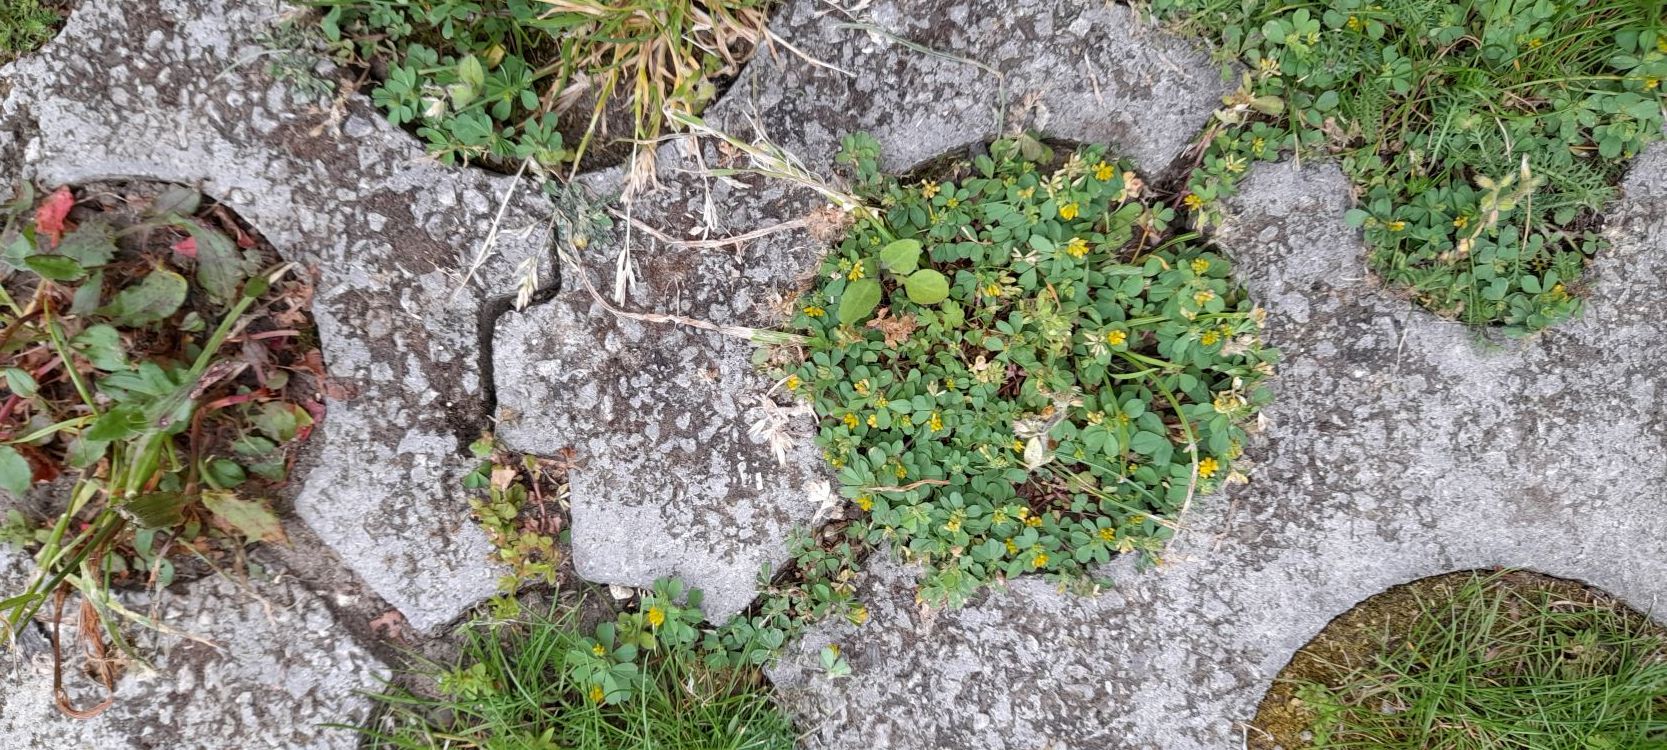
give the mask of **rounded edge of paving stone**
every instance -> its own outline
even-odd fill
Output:
[[[344,637],[325,603],[280,569],[273,569],[269,580],[234,581],[222,575],[182,584],[158,594],[135,592],[121,597],[137,613],[158,607],[164,620],[191,639],[142,629],[134,645],[158,670],[149,674],[135,664],[120,681],[111,708],[94,718],[82,721],[62,716],[53,703],[50,648],[43,636],[5,659],[9,688],[0,695],[0,740],[10,747],[197,748],[218,750],[233,736],[241,747],[278,750],[291,748],[356,749],[361,739],[351,730],[324,726],[328,724],[361,725],[371,717],[376,701],[371,697],[391,676],[387,667],[371,653]],[[79,675],[74,666],[80,659],[73,621],[64,625],[67,684],[78,707],[94,706],[103,696],[102,689]]]

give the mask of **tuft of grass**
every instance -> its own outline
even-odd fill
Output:
[[[1384,639],[1375,655],[1333,681],[1304,683],[1296,693],[1310,714],[1313,747],[1389,750],[1620,750],[1667,747],[1667,631],[1621,604],[1572,584],[1516,574],[1470,575],[1444,603],[1418,597],[1421,612],[1404,636]]]
[[[513,621],[476,621],[463,629],[462,656],[453,667],[428,662],[417,674],[437,682],[437,694],[429,698],[404,689],[380,697],[388,709],[374,728],[362,730],[372,748],[428,749],[444,747],[531,750],[654,750],[792,750],[796,736],[790,719],[772,704],[770,688],[756,669],[711,668],[690,648],[661,648],[639,661],[635,695],[629,701],[613,702],[583,676],[583,664],[599,645],[581,629],[577,610],[568,609],[549,615],[529,615]]]
[[[64,17],[60,11],[37,0],[0,0],[0,65],[5,64],[37,48],[52,37]]]
[[[1151,0],[1155,14],[1213,42],[1239,84],[1202,138],[1184,200],[1206,223],[1216,219],[1215,201],[1231,193],[1250,163],[1294,154],[1333,156],[1356,185],[1357,203],[1347,220],[1364,230],[1374,271],[1436,313],[1475,325],[1501,325],[1510,333],[1530,333],[1570,318],[1580,310],[1578,281],[1586,261],[1603,247],[1597,217],[1629,160],[1662,135],[1667,73],[1667,14],[1661,0],[1340,0],[1324,4],[1293,0]]]
[[[446,163],[471,162],[510,171],[523,161],[550,172],[570,163],[575,170],[596,149],[635,154],[634,175],[652,175],[653,144],[668,128],[666,112],[696,115],[717,95],[717,80],[732,75],[766,37],[770,0],[487,0],[481,3],[446,0],[311,0],[328,11],[320,18],[326,36],[343,56],[383,74],[372,97],[394,123],[414,126],[434,154]],[[609,127],[624,123],[630,132],[609,133]]]

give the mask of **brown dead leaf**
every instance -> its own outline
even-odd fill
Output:
[[[889,308],[881,308],[873,319],[867,323],[867,327],[879,330],[883,333],[885,341],[888,346],[897,346],[905,342],[916,328],[916,318],[912,314],[897,318],[888,319]]]
[[[373,633],[387,639],[407,643],[411,643],[414,639],[412,630],[403,614],[398,609],[392,609],[382,615],[372,619],[369,623]]]

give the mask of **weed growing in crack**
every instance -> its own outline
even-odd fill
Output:
[[[35,548],[36,572],[22,591],[0,602],[9,632],[25,627],[49,602],[60,613],[68,593],[79,592],[89,635],[99,630],[124,656],[101,661],[102,680],[110,688],[122,658],[133,658],[120,629],[123,620],[158,629],[163,624],[125,608],[110,594],[113,586],[165,586],[175,577],[176,561],[211,569],[238,560],[245,542],[283,540],[282,526],[264,499],[268,490],[285,480],[294,449],[322,414],[323,368],[310,331],[310,286],[284,266],[224,208],[183,187],[148,192],[132,185],[77,195],[64,187],[38,200],[27,184],[1,212],[0,261],[7,271],[0,289],[0,365],[8,392],[0,407],[0,487],[20,499],[68,474],[74,482],[44,499],[52,520],[40,528],[14,510],[8,514],[4,537]],[[60,708],[74,716],[82,713],[60,699]]]
[[[635,174],[652,175],[653,143],[667,130],[666,111],[697,113],[717,95],[716,80],[737,73],[740,65],[766,37],[768,0],[498,0],[478,4],[441,0],[311,0],[326,11],[320,20],[326,37],[346,60],[373,67],[383,79],[371,96],[394,124],[411,124],[443,162],[478,162],[501,169],[529,161],[545,171],[581,162],[592,149],[607,146],[610,135],[648,147],[638,150]],[[610,134],[607,129],[621,119],[630,132]]]
[[[557,585],[561,556],[557,544],[567,525],[567,484],[559,479],[565,472],[556,470],[550,461],[531,456],[513,457],[501,449],[489,434],[472,444],[469,449],[482,464],[463,478],[463,487],[475,494],[468,500],[471,510],[492,543],[494,560],[511,569],[499,582],[500,591],[512,595],[526,584]]]
[[[790,719],[772,703],[770,689],[757,671],[710,667],[696,655],[699,592],[685,592],[676,583],[660,582],[638,607],[594,628],[582,627],[576,611],[504,621],[479,621],[464,629],[464,657],[454,666],[431,664],[422,671],[438,682],[439,698],[426,698],[404,691],[380,697],[389,708],[377,726],[361,730],[374,748],[428,748],[432,747],[613,750],[617,748],[703,748],[745,750],[791,750],[797,738]]]
[[[929,567],[922,594],[929,603],[956,605],[994,580],[1034,572],[1080,582],[1094,565],[1122,552],[1156,556],[1194,495],[1210,492],[1231,476],[1245,439],[1244,427],[1269,396],[1261,386],[1276,355],[1260,341],[1262,314],[1230,280],[1230,263],[1192,235],[1169,235],[1170,210],[1142,200],[1144,187],[1129,164],[1105,157],[1104,148],[1084,147],[1056,164],[1051,149],[1029,136],[1003,141],[950,177],[909,184],[877,173],[873,139],[848,137],[842,161],[856,167],[855,185],[870,205],[820,269],[820,286],[802,298],[792,324],[808,337],[802,362],[778,368],[786,388],[812,403],[820,419],[819,445],[838,473],[843,494],[864,516],[847,533],[863,545],[888,544]]]
[[[1568,319],[1580,309],[1577,283],[1587,260],[1603,248],[1596,219],[1629,159],[1662,136],[1667,74],[1667,21],[1658,2],[1343,0],[1318,8],[1277,0],[1150,0],[1153,13],[1216,42],[1220,58],[1243,65],[1240,82],[1203,136],[1185,202],[1207,224],[1219,218],[1216,201],[1231,193],[1251,163],[1290,153],[1334,156],[1358,188],[1357,205],[1346,218],[1365,232],[1371,268],[1432,311],[1474,325],[1499,325],[1512,334],[1532,332]]]

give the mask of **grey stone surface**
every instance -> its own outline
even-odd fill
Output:
[[[21,175],[46,185],[132,177],[195,184],[238,212],[315,279],[314,312],[330,377],[320,465],[310,473],[296,502],[297,513],[381,596],[398,607],[418,630],[432,631],[493,590],[497,572],[487,564],[488,543],[469,515],[456,481],[470,466],[459,446],[488,423],[479,334],[492,300],[511,293],[518,262],[534,256],[548,278],[546,200],[521,189],[504,217],[498,250],[466,284],[463,279],[512,180],[472,170],[445,168],[425,158],[417,141],[387,124],[362,96],[347,97],[335,107],[305,103],[268,75],[256,38],[285,8],[273,0],[85,0],[53,43],[0,71],[11,88],[0,108],[0,155],[21,159]]]
[[[183,632],[213,644],[145,631],[138,646],[158,671],[148,674],[137,668],[119,683],[112,708],[90,720],[67,719],[54,705],[50,651],[42,628],[24,640],[21,649],[0,657],[5,689],[0,690],[0,745],[11,748],[51,748],[55,750],[222,750],[229,748],[270,750],[347,750],[360,745],[355,732],[322,726],[328,723],[363,723],[371,713],[372,699],[359,693],[376,691],[387,677],[386,668],[361,648],[340,637],[340,628],[322,602],[294,580],[280,574],[270,581],[250,581],[245,585],[220,576],[177,586],[158,601],[142,593],[126,596],[127,605],[139,613],[156,612]],[[62,630],[67,684],[75,706],[86,710],[104,698],[103,689],[78,672],[83,658],[72,605]]]
[[[564,269],[563,290],[552,302],[500,319],[494,346],[501,436],[516,450],[546,454],[573,446],[582,465],[572,473],[573,551],[578,572],[589,580],[642,586],[672,573],[707,591],[706,614],[719,621],[753,599],[759,567],[784,560],[786,532],[810,521],[817,505],[805,487],[825,479],[826,468],[808,440],[801,440],[782,466],[747,429],[762,414],[759,399],[788,402],[755,372],[750,343],[701,331],[618,319],[594,303],[572,269]],[[1035,0],[991,5],[963,0],[884,0],[868,5],[862,20],[900,37],[1001,70],[1001,80],[974,65],[910,49],[886,36],[844,26],[846,18],[815,0],[795,0],[780,10],[773,28],[788,44],[823,64],[815,66],[781,44],[753,61],[706,118],[732,134],[751,139],[757,126],[814,172],[829,176],[840,137],[868,130],[882,143],[889,168],[899,170],[995,136],[1002,90],[1010,103],[1007,125],[1040,127],[1049,137],[1112,143],[1150,170],[1163,169],[1209,116],[1222,88],[1209,66],[1200,53],[1137,22],[1126,8],[1095,3],[1067,6]],[[724,325],[778,326],[796,285],[806,282],[826,248],[801,227],[737,247],[699,249],[661,244],[640,230],[597,239],[583,261],[598,290],[611,293],[617,252],[628,243],[640,282],[627,298],[627,309],[683,315]],[[739,235],[805,216],[824,202],[812,191],[750,181],[739,186],[692,175],[698,163],[670,144],[659,151],[662,189],[637,201],[633,215],[673,237]],[[618,174],[591,176],[605,185]],[[707,165],[724,158],[708,150]],[[803,435],[811,420],[796,420]]]
[[[1268,339],[1285,351],[1267,428],[1247,454],[1260,463],[1249,484],[1197,503],[1164,568],[1147,574],[1116,566],[1120,588],[1092,599],[1061,594],[1043,580],[1024,578],[960,611],[926,612],[915,606],[911,571],[890,562],[874,566],[863,587],[873,619],[861,630],[845,624],[821,625],[770,672],[781,693],[802,714],[812,748],[1239,748],[1246,721],[1279,668],[1335,615],[1394,584],[1454,570],[1496,566],[1520,567],[1592,583],[1647,611],[1667,592],[1667,421],[1660,375],[1667,321],[1667,149],[1657,144],[1633,166],[1624,198],[1607,215],[1614,247],[1593,264],[1588,309],[1579,320],[1531,339],[1488,344],[1474,331],[1431,316],[1379,287],[1364,269],[1364,245],[1342,221],[1349,186],[1334,166],[1259,166],[1232,207],[1236,214],[1219,238],[1269,315]],[[831,682],[813,666],[818,648],[839,642],[857,677]]]

